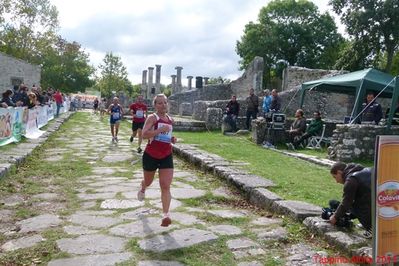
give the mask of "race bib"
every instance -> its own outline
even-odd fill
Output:
[[[171,143],[172,135],[172,125],[163,123],[158,123],[158,128],[160,128],[165,126],[169,128],[169,131],[167,132],[163,132],[159,134],[154,137],[154,140],[161,141],[159,142]]]
[[[144,111],[142,110],[137,110],[135,114],[136,117],[139,118],[143,118],[144,116]]]
[[[114,113],[113,112],[112,118],[115,119],[120,119],[120,113],[118,112]]]

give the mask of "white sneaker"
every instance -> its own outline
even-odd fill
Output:
[[[137,198],[139,201],[143,201],[145,198],[145,192],[144,192],[140,189],[137,194]]]

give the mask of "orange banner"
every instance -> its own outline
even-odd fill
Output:
[[[379,136],[377,141],[376,164],[375,200],[375,213],[376,217],[374,229],[374,250],[375,260],[376,264],[383,263],[398,262],[399,256],[399,136]]]

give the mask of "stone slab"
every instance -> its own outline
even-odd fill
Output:
[[[163,252],[169,250],[174,250],[192,246],[198,244],[215,240],[218,238],[216,235],[211,232],[194,228],[184,228],[186,229],[176,230],[170,233],[153,237],[154,238],[140,240],[139,243],[140,248],[146,251],[159,252]]]
[[[81,235],[94,234],[98,232],[97,230],[93,230],[83,226],[79,226],[69,225],[63,228],[64,230],[67,234],[76,235]]]
[[[241,229],[235,226],[229,225],[214,225],[216,226],[211,226],[207,227],[209,230],[217,234],[222,235],[232,236],[233,235],[239,235],[242,233]]]
[[[269,227],[267,226],[278,224],[282,224],[282,219],[278,218],[271,218],[265,217],[261,217],[251,221],[252,226],[253,225],[256,225],[264,227]]]
[[[23,237],[16,239],[11,240],[5,243],[1,246],[1,250],[7,252],[17,250],[23,248],[28,248],[33,246],[40,242],[45,240],[41,235],[37,234],[35,235]]]
[[[101,254],[103,255],[92,255],[80,256],[71,258],[59,259],[53,260],[48,263],[48,266],[78,266],[76,265],[83,266],[109,266],[114,265],[118,263],[122,263],[132,258],[133,258],[133,254],[125,252],[126,253]]]
[[[107,155],[103,157],[102,161],[109,163],[117,162],[121,162],[133,159],[133,156],[129,155],[121,154],[113,154],[111,155]]]
[[[158,217],[144,217],[139,220],[135,221],[131,223],[123,224],[116,226],[110,229],[109,232],[114,235],[128,237],[138,237],[142,238],[151,235],[169,231],[176,227],[172,221],[172,225],[168,227],[160,227],[161,221],[161,217],[157,218]]]
[[[299,201],[287,200],[282,200],[280,201],[275,201],[272,206],[272,210],[278,213],[288,215],[295,219],[299,221],[303,221],[306,217],[313,216],[320,216],[322,209],[321,207],[308,203]]]
[[[253,175],[237,175],[233,174],[228,176],[227,180],[236,186],[236,187],[241,189],[248,193],[255,188],[261,187],[265,188],[270,187],[275,185],[272,181],[259,176]]]
[[[263,229],[265,228],[253,230],[256,234],[258,238],[263,240],[270,241],[270,240],[275,241],[280,241],[285,240],[288,238],[288,234],[285,228],[281,227],[276,227],[278,228],[268,229]]]
[[[114,192],[105,192],[103,193],[81,193],[77,194],[78,197],[83,200],[89,200],[106,199],[110,199],[115,197],[116,193]]]
[[[251,192],[249,196],[249,201],[253,204],[259,207],[264,209],[269,210],[271,209],[274,202],[277,201],[282,200],[282,198],[276,194],[264,188],[256,188],[251,191]]]
[[[13,194],[13,195],[7,197],[1,200],[0,199],[0,203],[4,205],[5,206],[12,207],[20,204],[24,202],[24,197],[21,195],[17,194]]]
[[[58,216],[50,214],[43,214],[45,215],[41,215],[23,220],[16,223],[16,224],[20,226],[21,230],[18,232],[23,233],[42,231],[46,229],[60,225],[62,221]]]
[[[238,211],[234,210],[208,210],[207,212],[216,216],[223,218],[243,218],[248,216],[248,212],[243,210]]]
[[[138,264],[138,266],[183,266],[185,265],[181,263],[176,261],[161,261],[153,260],[150,260],[146,261],[140,261]]]
[[[233,251],[237,250],[250,248],[259,247],[259,244],[255,242],[248,238],[240,238],[236,239],[232,239],[227,241],[226,243],[229,249]]]
[[[183,199],[196,198],[204,196],[206,193],[206,191],[197,189],[178,188],[171,188],[171,193],[173,198],[179,199]]]
[[[128,240],[118,237],[97,234],[93,235],[84,235],[73,239],[69,238],[69,239],[66,238],[55,241],[60,250],[72,254],[77,254],[81,255],[94,254],[115,253],[122,252],[127,241]]]
[[[353,234],[348,234],[344,232],[340,231],[336,231],[334,232],[329,232],[325,233],[325,237],[327,241],[328,242],[345,250],[350,250],[355,247],[366,246],[370,245],[372,240],[368,239],[367,239],[362,236]]]
[[[113,199],[110,199],[103,201],[100,206],[103,209],[124,209],[135,208],[140,207],[145,205],[144,201],[132,200],[123,200]]]
[[[97,215],[79,214],[73,214],[69,219],[71,222],[75,224],[93,228],[97,229],[101,229],[110,227],[111,226],[122,222],[123,220],[119,218],[110,217],[106,217]]]
[[[148,216],[161,213],[158,211],[160,210],[145,207],[134,210],[122,213],[120,216],[122,219],[130,219],[134,220],[142,218]]]
[[[182,204],[180,201],[179,201],[172,198],[170,205],[170,210],[173,210],[183,205]],[[160,199],[158,200],[154,200],[150,201],[150,204],[155,207],[161,209],[162,209],[162,203]],[[173,198],[173,195],[172,196]]]
[[[54,193],[42,193],[40,194],[34,195],[33,198],[39,199],[50,200],[59,199],[60,196],[58,194]]]

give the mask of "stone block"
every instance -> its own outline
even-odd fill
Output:
[[[253,175],[238,175],[232,174],[226,179],[238,188],[246,192],[247,193],[249,193],[255,188],[261,187],[266,188],[272,186],[274,186],[274,183],[272,181],[259,176]]]
[[[205,117],[206,127],[210,130],[212,130],[221,128],[222,123],[223,119],[222,113],[222,109],[218,108],[207,108],[206,111],[206,119]]]
[[[249,195],[249,201],[253,204],[264,209],[269,210],[270,210],[272,205],[276,201],[282,200],[282,198],[276,194],[264,188],[254,188]]]
[[[368,246],[371,244],[371,240],[367,239],[362,236],[352,233],[348,233],[340,231],[332,231],[334,232],[329,232],[325,233],[325,237],[328,243],[337,247],[341,249],[348,250],[348,251],[352,249],[353,248],[361,246]]]
[[[179,109],[179,115],[182,116],[191,116],[193,112],[192,104],[190,103],[184,102],[180,104]]]
[[[337,231],[335,226],[332,225],[328,222],[330,221],[325,220],[320,217],[308,217],[304,219],[303,224],[312,232],[314,232],[319,235],[322,235],[327,232]]]
[[[279,201],[275,201],[272,206],[272,210],[278,213],[288,215],[295,219],[299,221],[303,221],[306,217],[313,216],[318,216],[321,214],[322,208],[318,206],[308,203],[299,201],[287,200],[283,200]]]

